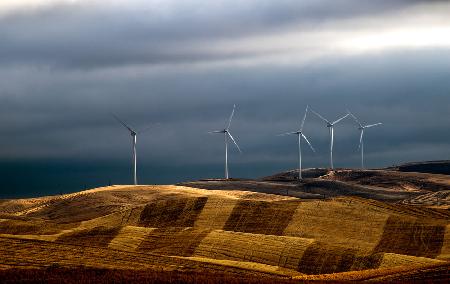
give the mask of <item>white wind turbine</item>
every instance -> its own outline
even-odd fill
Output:
[[[240,153],[241,153],[241,151],[238,145],[233,137],[230,132],[229,129],[231,125],[231,123],[235,110],[235,105],[233,105],[233,109],[228,121],[228,123],[225,129],[222,130],[212,131],[208,133],[223,133],[224,135],[225,149],[225,179],[227,179],[229,178],[228,167],[228,138],[230,138],[237,148]]]
[[[363,141],[364,131],[365,129],[380,125],[383,123],[378,123],[367,125],[362,125],[358,119],[349,111],[347,112],[352,116],[359,126],[358,125],[358,130],[360,130],[360,139],[358,149],[359,150],[360,148],[361,152],[361,169],[364,169],[364,139]]]
[[[303,119],[300,126],[299,130],[293,132],[289,132],[281,134],[278,136],[291,135],[297,135],[298,137],[298,150],[299,166],[298,179],[301,180],[302,178],[302,159],[301,146],[301,142],[302,138],[305,139],[305,140],[310,147],[313,152],[315,152],[314,148],[313,147],[305,135],[304,136],[303,129],[304,125],[309,107],[307,105]]]
[[[330,121],[326,119],[318,113],[311,109],[312,112],[326,123],[326,127],[329,128],[330,140],[330,165],[331,169],[334,169],[333,160],[333,154],[334,136],[334,126],[349,115],[349,113],[348,113],[344,116],[338,119],[333,122],[330,122]]]
[[[132,159],[133,169],[133,179],[134,185],[138,185],[137,176],[137,159],[136,146],[136,142],[137,134],[139,134],[149,129],[149,128],[144,129],[138,132],[134,130],[120,119],[116,115],[112,114],[113,117],[129,131],[132,137],[132,151],[133,155]]]

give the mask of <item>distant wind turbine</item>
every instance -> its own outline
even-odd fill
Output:
[[[345,118],[350,115],[349,113],[333,122],[330,122],[330,121],[326,119],[318,113],[311,109],[312,112],[326,123],[326,127],[329,128],[330,138],[330,165],[331,169],[334,169],[333,160],[333,154],[334,136],[334,126],[338,123]]]
[[[242,152],[229,130],[235,110],[235,105],[233,105],[233,109],[229,118],[228,123],[225,129],[222,130],[212,131],[208,133],[224,133],[225,151],[225,179],[229,179],[228,164],[228,138],[230,138],[240,153]]]
[[[314,148],[313,147],[307,138],[303,133],[303,129],[307,114],[309,107],[307,105],[303,119],[300,126],[299,130],[293,132],[289,132],[281,134],[278,136],[291,135],[297,135],[298,137],[298,150],[299,166],[298,179],[301,180],[302,178],[302,161],[301,142],[302,137],[307,143],[310,147],[313,152],[315,152]]]
[[[364,131],[365,129],[380,125],[383,123],[378,123],[367,125],[362,125],[358,119],[349,111],[347,112],[352,116],[359,126],[358,125],[358,130],[360,130],[360,139],[358,149],[359,150],[360,148],[361,152],[361,169],[364,169],[364,139],[363,141]]]
[[[113,117],[129,131],[132,137],[132,151],[133,155],[132,160],[132,171],[134,185],[138,185],[137,176],[137,159],[136,146],[136,142],[137,134],[140,134],[148,130],[150,127],[144,129],[140,131],[136,131],[129,126],[119,118],[116,115],[112,114]]]

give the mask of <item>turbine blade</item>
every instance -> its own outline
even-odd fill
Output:
[[[348,115],[349,113],[351,117],[352,115],[352,117],[357,123],[360,127],[364,127],[363,126],[353,113],[352,113],[348,110],[347,109]]]
[[[304,134],[303,133],[301,134],[302,136],[308,144],[313,152],[315,152],[315,149],[313,147],[310,142]]]
[[[360,139],[358,149],[358,151],[361,147],[363,139],[364,130],[361,130]]]
[[[348,113],[345,115],[333,122],[333,126],[334,125],[338,123],[350,115],[350,113]]]
[[[325,122],[328,123],[330,123],[328,120],[323,117],[318,113],[316,112],[312,109],[310,109],[311,111],[312,112],[321,119]]]
[[[309,106],[307,105],[303,119],[301,123],[300,129],[300,133],[303,129],[306,118]]]
[[[226,132],[236,146],[240,153],[242,153],[241,149],[240,148],[233,137],[230,133],[231,132]]]
[[[282,136],[289,135],[298,134],[298,132],[287,132],[285,133],[279,134],[276,136]]]
[[[216,130],[218,131],[213,131],[207,132],[210,134],[220,133],[224,133],[224,131],[222,130]]]
[[[131,132],[135,132],[132,128],[125,123],[118,117],[114,114],[112,113],[111,115],[121,124]]]
[[[233,109],[229,118],[228,124],[226,128],[228,130],[230,128],[232,120],[235,110],[235,103],[233,106]]]
[[[338,123],[345,118],[351,114],[347,113],[346,115],[340,118],[332,123],[334,125]]]
[[[382,125],[382,123],[375,123],[377,124],[373,124],[364,126],[364,128],[368,128],[380,125]]]

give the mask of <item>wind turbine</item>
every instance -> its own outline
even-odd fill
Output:
[[[136,146],[136,142],[137,134],[143,133],[143,132],[148,130],[150,127],[144,129],[138,132],[133,129],[124,122],[119,118],[116,115],[112,114],[113,117],[129,131],[132,137],[132,161],[133,173],[132,171],[134,185],[138,185],[137,176],[137,159]]]
[[[307,114],[309,107],[307,105],[303,119],[300,126],[299,130],[293,132],[289,132],[281,134],[278,136],[291,135],[297,135],[298,137],[298,150],[299,166],[298,179],[301,180],[302,178],[302,161],[301,146],[301,142],[302,138],[305,139],[305,140],[310,147],[313,152],[315,152],[315,151],[313,147],[307,138],[303,133],[303,129]]]
[[[229,118],[228,123],[225,129],[222,130],[212,131],[208,133],[224,133],[225,151],[225,179],[229,179],[228,164],[228,138],[230,138],[240,153],[242,152],[229,130],[235,110],[235,105],[233,105],[233,109]]]
[[[358,119],[349,111],[348,112],[354,119],[357,123],[359,125],[358,130],[360,130],[360,139],[358,149],[359,150],[360,148],[361,152],[361,169],[364,169],[364,139],[363,141],[364,131],[365,129],[380,125],[383,123],[378,123],[367,125],[362,125]]]
[[[311,109],[312,112],[326,123],[326,127],[329,129],[330,139],[330,165],[331,169],[334,169],[333,160],[333,155],[334,135],[334,126],[349,115],[351,115],[348,113],[344,116],[338,119],[333,122],[330,122],[330,121],[326,119],[318,113]]]

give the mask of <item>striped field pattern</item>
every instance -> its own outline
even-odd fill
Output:
[[[312,275],[383,269],[404,266],[414,267],[440,264],[450,260],[450,213],[436,209],[412,207],[406,204],[391,204],[359,197],[339,197],[322,200],[314,199],[305,200],[291,197],[267,194],[254,194],[243,191],[207,190],[174,186],[115,186],[71,195],[36,199],[32,202],[19,200],[0,203],[1,220],[0,227],[0,267],[7,268],[23,263],[30,267],[41,267],[55,262],[64,265],[88,265],[109,268],[134,266],[132,258],[136,258],[135,269],[168,264],[173,269],[187,264],[193,267],[220,266],[236,269],[254,270],[289,275]],[[45,252],[57,257],[46,259]],[[11,245],[17,250],[11,253]],[[66,255],[77,251],[74,256]],[[15,255],[5,257],[6,253]]]

